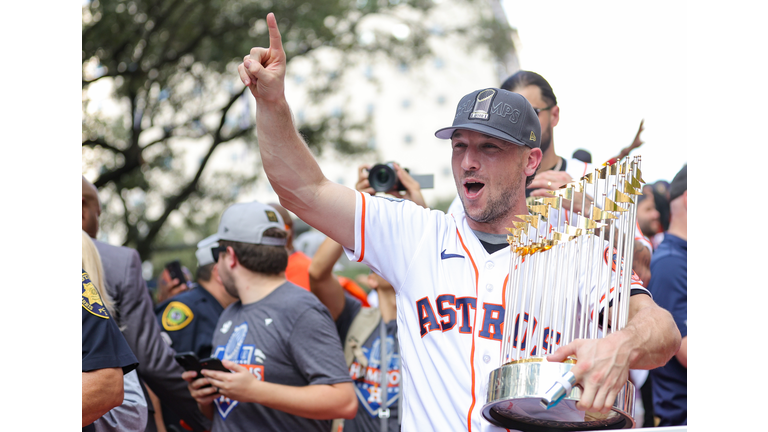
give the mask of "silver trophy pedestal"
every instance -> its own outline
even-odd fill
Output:
[[[634,407],[635,387],[629,380],[619,393],[610,412],[606,414],[580,411],[575,407],[582,394],[581,388],[577,386],[556,405],[548,410],[541,405],[542,398],[555,382],[573,367],[573,363],[551,363],[538,357],[507,364],[490,373],[487,401],[482,410],[483,417],[496,426],[533,432],[574,431],[633,428],[635,424],[633,417]]]

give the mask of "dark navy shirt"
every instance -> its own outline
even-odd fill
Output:
[[[138,361],[125,340],[114,320],[109,314],[96,288],[92,283],[87,273],[83,269],[82,274],[82,372],[88,372],[101,369],[121,367],[124,374],[133,370],[138,366]],[[96,430],[92,424],[83,428],[83,430]]]
[[[162,330],[170,337],[172,349],[177,353],[188,352],[194,352],[199,359],[211,357],[213,333],[220,315],[224,309],[218,301],[207,290],[200,286],[194,288],[177,295],[158,305],[154,310]],[[169,431],[181,431],[179,424],[180,418],[171,410],[163,405],[163,418]]]
[[[221,305],[208,291],[201,287],[197,287],[175,296],[158,305],[154,310],[161,328],[168,334],[172,342],[171,346],[177,353],[186,352],[194,352],[200,360],[211,356],[211,343],[214,330],[219,317],[224,309]]]
[[[678,327],[682,337],[687,337],[687,241],[665,232],[664,240],[653,254],[650,266],[652,276],[648,288],[657,304],[671,313]],[[674,356],[666,365],[651,371],[654,406],[654,414],[661,419],[660,426],[687,425],[687,370]]]

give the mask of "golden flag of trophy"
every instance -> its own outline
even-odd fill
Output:
[[[576,339],[598,339],[622,329],[627,323],[632,275],[631,268],[637,209],[633,196],[641,194],[640,156],[603,167],[551,193],[553,198],[528,198],[529,215],[517,216],[525,222],[516,222],[507,238],[512,248],[501,354],[501,366],[490,373],[487,397],[482,413],[485,419],[498,426],[529,431],[578,430],[631,428],[636,424],[633,419],[635,388],[629,380],[619,393],[609,413],[585,412],[575,408],[582,392],[570,370],[579,360],[571,357],[563,363],[548,362],[545,357]],[[579,199],[579,192],[584,214],[573,212],[574,200]],[[594,198],[594,204],[587,201],[587,194]]]

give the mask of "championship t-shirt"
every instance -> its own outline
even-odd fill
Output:
[[[355,386],[355,392],[358,399],[358,409],[355,418],[344,422],[344,432],[381,432],[381,421],[378,416],[379,410],[382,406],[381,377],[380,373],[381,357],[381,343],[380,330],[377,326],[363,343],[361,349],[367,361],[367,365],[363,366],[355,358],[349,368],[349,374]],[[396,342],[397,334],[397,320],[386,323],[386,352],[388,385],[385,394],[386,400],[383,408],[390,409],[390,416],[387,421],[388,431],[395,432],[400,430],[399,422],[398,401],[400,397],[400,385],[401,379],[399,346]],[[362,307],[361,302],[349,295],[345,295],[346,300],[344,308],[337,319],[337,323],[350,323],[360,311]],[[350,325],[339,326],[339,335],[342,341],[345,341]]]
[[[261,300],[245,305],[238,301],[229,306],[220,317],[212,339],[213,357],[233,361],[247,368],[260,380],[291,386],[328,385],[351,381],[346,366],[340,341],[330,314],[314,295],[287,281]],[[214,401],[215,409],[212,432],[233,431],[328,431],[332,420],[314,420],[292,415],[254,403],[243,403],[221,396]]]

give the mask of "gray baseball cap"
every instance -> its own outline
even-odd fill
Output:
[[[272,227],[285,231],[285,225],[280,215],[273,207],[254,201],[255,202],[235,204],[226,209],[221,218],[217,233],[203,241],[215,241],[224,240],[255,244],[278,246],[285,246],[287,239],[263,236],[264,232]]]
[[[214,263],[213,254],[211,250],[213,248],[218,247],[218,242],[217,233],[204,239],[197,244],[196,256],[198,261],[198,266],[202,267],[203,266]]]
[[[533,148],[540,148],[541,127],[536,113],[530,103],[520,94],[497,88],[489,88],[475,91],[463,97],[458,104],[455,117],[452,126],[440,129],[434,134],[439,139],[450,139],[456,129],[465,129],[475,131],[518,145]]]

